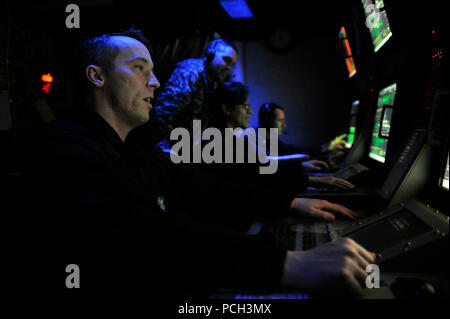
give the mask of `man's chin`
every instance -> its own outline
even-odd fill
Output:
[[[150,118],[148,115],[147,117],[143,117],[138,119],[136,122],[136,127],[143,125],[149,122]]]
[[[222,84],[227,81],[223,78],[221,77],[217,77],[219,78],[216,78],[216,82],[219,84]]]
[[[216,79],[218,83],[222,84],[223,83],[229,81],[230,81],[231,77],[231,75],[218,75]]]

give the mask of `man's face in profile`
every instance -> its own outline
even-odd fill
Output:
[[[232,128],[240,128],[244,129],[248,128],[249,120],[250,116],[253,112],[249,104],[249,99],[247,95],[243,103],[236,105],[232,107],[229,115],[230,119],[230,123],[232,126]]]
[[[105,76],[105,94],[111,106],[121,122],[120,124],[128,127],[132,129],[148,121],[149,119],[149,113],[152,107],[151,102],[154,96],[154,90],[159,87],[159,83],[153,72],[153,63],[149,52],[145,45],[138,41],[132,38],[124,36],[115,36],[111,38],[120,49],[113,63],[114,67]]]
[[[274,116],[271,127],[273,128],[277,128],[278,130],[278,135],[282,135],[283,129],[285,129],[287,127],[285,119],[285,114],[283,110],[277,108],[277,109],[274,110]]]
[[[231,47],[226,45],[220,45],[218,49],[215,53],[215,55],[213,59],[209,65],[209,71],[213,79],[218,82],[221,83],[225,82],[231,75],[232,70],[236,63],[237,58],[237,54],[235,50]]]

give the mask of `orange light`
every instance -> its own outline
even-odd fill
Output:
[[[347,56],[349,57],[353,56],[352,55],[349,43],[347,39],[344,40],[344,41],[347,53]]]
[[[356,72],[356,68],[352,57],[348,57],[350,58],[346,58],[346,64],[349,75],[349,77],[352,77]]]
[[[44,82],[51,83],[53,82],[53,78],[51,74],[49,73],[45,74],[43,74],[41,78],[42,81]]]

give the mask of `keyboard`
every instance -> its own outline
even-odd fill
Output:
[[[304,224],[295,224],[286,222],[286,223],[263,223],[259,231],[262,233],[267,233],[271,234],[281,241],[285,243],[290,250],[309,250],[332,240],[332,233],[330,230],[330,224],[323,222],[319,222]]]
[[[369,169],[363,165],[358,163],[357,163],[346,167],[342,169],[334,174],[333,175],[334,177],[344,179],[348,179],[353,177],[364,172],[368,171]]]
[[[268,293],[264,294],[264,293],[259,294],[255,293],[251,293],[245,294],[247,293],[227,294],[214,294],[210,296],[210,299],[310,299],[310,296],[306,294],[297,292],[282,292],[280,293]]]

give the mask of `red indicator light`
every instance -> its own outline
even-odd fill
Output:
[[[51,83],[53,82],[53,78],[51,74],[49,73],[45,74],[43,74],[41,78],[42,81],[44,82]]]
[[[347,37],[345,28],[346,27],[342,26],[339,32],[339,39],[343,39]]]
[[[51,83],[47,83],[42,86],[42,91],[43,91],[47,94],[49,94],[49,91]]]

